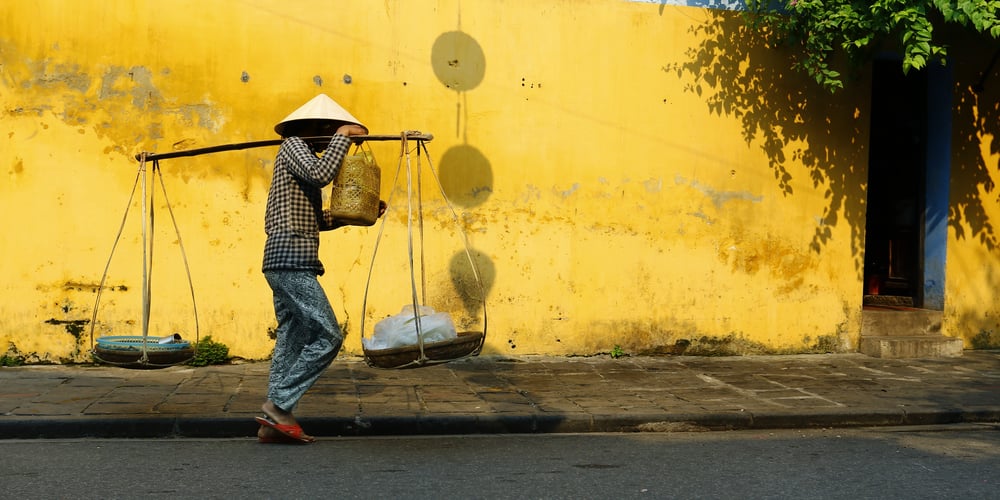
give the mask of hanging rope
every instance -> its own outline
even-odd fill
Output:
[[[123,233],[126,222],[127,222],[128,214],[141,179],[145,172],[145,167],[146,155],[142,154],[140,158],[140,163],[136,178],[123,215],[122,220],[112,246],[111,253],[105,266],[99,286],[97,290],[95,305],[92,312],[92,318],[90,324],[90,331],[91,351],[94,351],[94,331],[98,312],[98,308],[105,285],[109,270],[115,251]]]
[[[449,201],[432,163],[424,140],[414,137],[412,132],[404,132],[400,135],[401,147],[399,161],[392,186],[397,184],[404,162],[406,167],[407,217],[407,254],[410,272],[411,296],[417,340],[415,359],[401,362],[390,361],[386,362],[376,361],[374,351],[365,350],[365,359],[370,365],[386,368],[411,368],[444,363],[477,355],[481,350],[485,341],[487,323],[485,297],[485,289],[466,234],[456,211]],[[424,248],[424,226],[422,196],[422,157],[426,157],[430,170],[442,197],[449,209],[461,235],[465,253],[470,265],[480,295],[483,317],[483,332],[479,335],[461,338],[443,354],[432,358],[427,353],[419,311],[421,303],[427,304],[426,264]],[[386,223],[384,216],[375,243],[364,294],[361,324],[362,337],[365,332],[365,311],[376,257]],[[410,139],[415,139],[417,156],[416,189],[414,189],[414,180],[409,143]],[[416,273],[415,250],[420,252],[420,292],[418,297]],[[414,246],[414,222],[415,218],[417,222],[417,247]],[[392,206],[393,189],[390,193],[388,204]],[[416,213],[414,217],[414,197],[417,204]],[[395,352],[400,349],[388,349]]]
[[[418,311],[419,301],[417,297],[414,266],[412,230],[413,211],[412,178],[409,162],[408,139],[411,134],[405,131],[400,134],[401,149],[396,171],[392,185],[396,187],[405,159],[406,165],[407,195],[407,253],[410,272],[411,290],[411,299],[414,309],[419,355],[418,359],[412,363],[423,364],[427,359],[423,346],[423,337]],[[380,224],[373,251],[366,283],[362,308],[361,331],[363,336],[365,331],[365,321],[367,306],[367,300],[374,268],[375,260],[384,232],[387,220],[384,216]],[[395,192],[393,188],[387,201],[387,205],[391,207]]]
[[[158,161],[154,161],[154,169],[158,176],[166,207],[170,216],[177,240],[185,270],[188,280],[189,290],[191,298],[193,314],[195,323],[195,347],[200,342],[200,324],[192,276],[186,252],[176,219],[167,195],[162,173],[159,168]]]
[[[151,190],[147,190],[147,182],[149,171],[146,166],[149,155],[144,153],[140,157],[140,163],[135,184],[132,191],[98,289],[90,329],[92,355],[100,362],[121,366],[134,366],[155,368],[170,366],[188,361],[196,354],[197,344],[200,339],[200,330],[192,276],[179,228],[168,197],[162,173],[157,160],[153,161],[152,173],[154,180],[158,177],[160,187],[179,245],[191,295],[194,316],[196,339],[193,349],[172,349],[163,352],[182,355],[176,359],[171,359],[169,363],[155,363],[150,360],[149,323],[151,308],[152,268],[154,248],[152,234],[155,228],[155,187]],[[110,265],[124,229],[136,190],[136,186],[141,186],[142,206],[142,240],[143,244],[142,283],[142,314],[141,322],[142,334],[139,339],[126,336],[109,337],[107,343],[113,346],[126,348],[121,352],[106,352],[102,355],[100,346],[94,346],[94,334],[101,296],[108,276]],[[134,356],[134,351],[130,350],[136,343],[139,347],[139,356],[136,360],[122,361],[110,360],[109,357],[126,358]],[[161,347],[157,341],[156,348]]]
[[[464,251],[474,277],[476,285],[480,295],[483,318],[483,325],[484,337],[487,327],[486,291],[479,270],[471,251],[471,245],[469,241],[467,232],[463,229],[461,220],[451,203],[446,203],[458,228],[463,240]],[[419,141],[418,148],[423,150],[428,162],[428,167],[432,175],[440,192],[447,202],[447,197],[439,176],[435,170],[425,143]],[[418,150],[418,163],[420,154]]]
[[[419,194],[419,187],[420,173],[418,169],[417,176],[418,188],[417,192],[419,227],[420,231],[419,236],[421,263],[420,267],[422,299],[418,298],[415,274],[413,251],[413,188],[409,149],[407,139],[407,135],[404,131],[401,135],[401,151],[405,154],[407,179],[407,206],[408,210],[407,225],[407,235],[412,301],[419,353],[419,357],[413,362],[419,365],[426,363],[428,359],[424,349],[424,335],[421,322],[420,308],[421,302],[426,303],[425,274],[424,262],[423,217],[422,204]]]

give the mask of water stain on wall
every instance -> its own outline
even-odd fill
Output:
[[[696,180],[689,180],[678,175],[675,179],[675,184],[680,185],[687,185],[701,192],[718,208],[731,201],[737,200],[748,201],[756,203],[762,202],[764,198],[762,195],[758,195],[745,191],[719,191],[712,187],[700,183]]]
[[[751,275],[764,271],[768,272],[772,279],[783,282],[775,291],[781,294],[786,294],[801,290],[805,278],[817,264],[814,254],[810,253],[776,238],[768,236],[761,237],[749,234],[738,227],[734,227],[727,241],[719,245],[718,252],[719,260],[728,264],[733,271]]]

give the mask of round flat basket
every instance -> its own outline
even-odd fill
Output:
[[[94,358],[100,362],[117,365],[151,368],[167,367],[185,362],[193,358],[195,351],[188,341],[178,341],[165,344],[158,344],[155,339],[147,338],[145,348],[147,362],[142,362],[143,344],[143,336],[107,336],[98,338],[93,353]]]
[[[451,361],[478,354],[482,347],[485,339],[485,334],[481,332],[460,332],[455,339],[424,344],[423,349],[425,358],[421,359],[419,346],[409,346],[387,349],[364,351],[366,362],[373,367],[394,369],[399,368],[413,368]]]

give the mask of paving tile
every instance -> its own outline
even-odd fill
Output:
[[[68,416],[81,414],[92,402],[84,401],[77,404],[53,403],[30,403],[16,407],[5,413],[17,416],[27,416],[60,415]]]
[[[480,401],[454,402],[456,401],[432,401],[424,403],[423,408],[427,413],[441,413],[446,414],[453,413],[471,413],[476,414],[483,413],[483,410],[489,406],[486,402]]]
[[[404,402],[380,403],[369,403],[363,402],[359,408],[359,414],[367,416],[387,416],[410,415],[415,415],[423,411],[423,407],[419,401],[402,401]]]
[[[82,413],[86,415],[151,415],[156,413],[154,410],[155,403],[116,402],[108,401],[99,401],[87,407]]]

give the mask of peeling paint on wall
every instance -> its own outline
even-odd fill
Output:
[[[712,201],[716,208],[720,208],[728,202],[735,200],[750,201],[750,202],[759,203],[763,201],[763,196],[744,191],[719,191],[709,186],[704,185],[695,180],[690,181],[678,175],[675,179],[675,184],[680,185],[688,185],[701,192]]]
[[[573,195],[581,187],[580,183],[574,183],[570,188],[565,190],[559,191],[559,196],[564,197],[562,198],[567,198]]]

